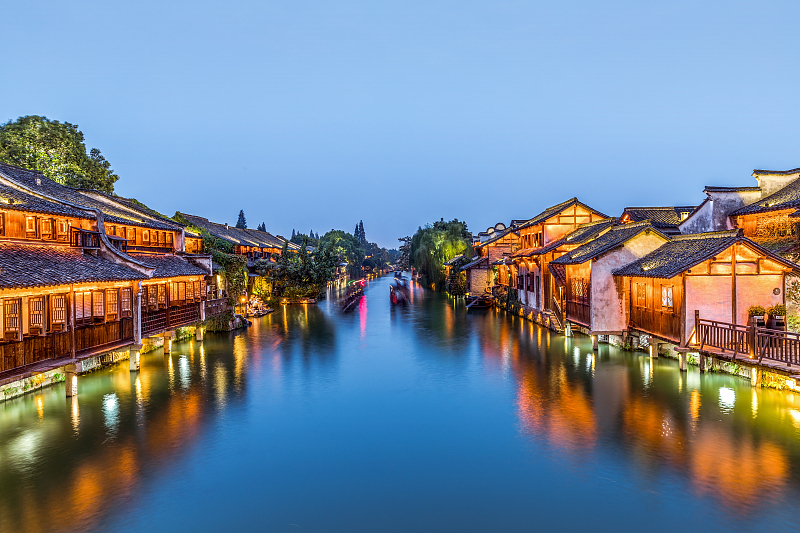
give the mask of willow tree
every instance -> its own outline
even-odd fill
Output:
[[[460,254],[469,256],[471,252],[471,235],[468,231],[466,223],[455,219],[448,222],[442,220],[433,224],[422,227],[412,236],[409,249],[409,258],[412,266],[419,271],[425,285],[432,285],[435,290],[444,290],[446,276],[443,263]]]

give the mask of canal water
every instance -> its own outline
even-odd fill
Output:
[[[392,308],[389,301],[389,276],[370,281],[360,306],[349,315],[338,312],[334,296],[316,306],[289,306],[258,320],[247,331],[207,335],[206,341],[177,343],[171,356],[156,352],[143,356],[140,373],[130,374],[127,363],[80,378],[80,395],[68,401],[61,385],[0,404],[0,531],[85,531],[468,532],[613,530],[618,531],[800,531],[800,394],[753,389],[748,382],[728,375],[680,373],[675,360],[650,358],[602,345],[594,355],[588,337],[565,338],[497,310],[466,311],[462,301],[414,288],[412,305]]]

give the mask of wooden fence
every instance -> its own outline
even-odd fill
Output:
[[[731,353],[734,358],[740,354],[744,354],[753,359],[757,358],[759,364],[764,358],[784,363],[789,366],[800,365],[800,334],[781,330],[776,330],[758,326],[754,324],[747,326],[712,320],[701,319],[697,310],[695,316],[695,329],[697,345],[701,351],[707,348],[715,349],[723,353]]]

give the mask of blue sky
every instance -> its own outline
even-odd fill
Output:
[[[485,2],[229,1],[49,2],[9,0],[0,4],[3,82],[0,86],[0,121],[34,113],[80,125],[90,147],[99,147],[121,177],[116,192],[134,197],[169,215],[179,210],[233,224],[243,208],[251,228],[264,221],[272,233],[353,228],[362,218],[368,238],[390,248],[421,225],[441,218],[466,220],[473,232],[512,218],[525,218],[574,195],[607,214],[618,215],[625,205],[699,204],[704,185],[751,185],[753,168],[786,169],[800,166],[800,49],[795,22],[800,19],[800,2],[741,1],[671,2]]]

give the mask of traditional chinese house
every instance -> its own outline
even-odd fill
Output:
[[[559,326],[563,326],[563,308],[566,302],[564,291],[555,281],[547,266],[550,261],[571,250],[612,223],[607,216],[582,203],[576,197],[565,202],[550,207],[535,217],[518,226],[519,249],[511,254],[507,263],[509,270],[506,276],[511,286],[517,289],[519,299],[532,311],[552,313],[558,320]],[[568,235],[576,231],[579,227],[583,228],[568,239]],[[588,224],[599,223],[596,227]]]
[[[691,213],[696,209],[696,206],[672,206],[668,207],[626,207],[623,212],[619,220],[621,224],[626,224],[636,222],[649,221],[652,226],[665,235],[676,235],[681,234],[679,226],[682,221],[686,220]]]
[[[618,225],[595,223],[594,226],[601,226],[601,230],[581,245],[551,261],[548,266],[557,284],[565,290],[566,305],[564,309],[566,322],[584,329],[593,335],[611,335],[622,336],[628,325],[627,316],[612,272],[636,260],[669,242],[669,238],[651,225],[649,221],[643,221]]]
[[[139,346],[143,337],[171,331],[178,327],[197,323],[204,318],[205,276],[210,273],[210,256],[185,254],[183,226],[123,199],[101,193],[64,187],[39,173],[0,163],[0,332],[0,374],[50,360],[75,362],[101,354],[128,350]]]
[[[281,254],[285,243],[288,251],[295,253],[299,252],[301,247],[280,237],[274,236],[268,232],[258,230],[237,228],[233,226],[211,222],[205,218],[193,215],[177,212],[175,218],[185,222],[194,235],[198,235],[199,245],[202,250],[202,237],[200,233],[204,232],[231,245],[234,254],[247,257],[248,277],[247,294],[270,292],[271,288],[266,279],[256,273],[256,263],[260,260],[272,260],[272,254]],[[224,280],[219,276],[215,276],[210,280],[212,293],[222,295],[224,290]],[[215,266],[214,273],[220,272]]]
[[[652,252],[629,264],[613,271],[620,299],[627,313],[629,329],[634,333],[649,335],[685,347],[693,334],[696,310],[702,319],[715,320],[734,324],[747,325],[747,310],[752,305],[771,306],[777,303],[785,303],[784,280],[787,273],[798,272],[798,266],[769,251],[743,235],[741,230],[727,231],[676,236]]]
[[[181,213],[176,213],[176,219],[185,221],[196,234],[199,229],[215,237],[231,244],[234,254],[247,256],[248,260],[269,259],[271,254],[280,254],[286,241],[267,232],[258,230],[237,228],[233,226],[211,222],[207,218]],[[297,244],[288,242],[288,251],[297,252],[301,249]]]
[[[503,265],[505,258],[518,248],[518,233],[514,224],[507,228],[504,224],[499,223],[480,234],[481,242],[473,244],[474,254],[472,260],[460,269],[466,273],[467,290],[469,294],[478,296],[491,291],[495,284],[507,284],[507,275],[504,281],[502,271],[496,281],[492,265]]]
[[[796,251],[798,235],[797,227],[800,205],[800,168],[784,171],[754,170],[752,175],[757,181],[757,187],[706,187],[704,191],[707,196],[706,200],[685,219],[679,226],[682,233],[687,234],[741,228],[745,236],[780,254]]]

